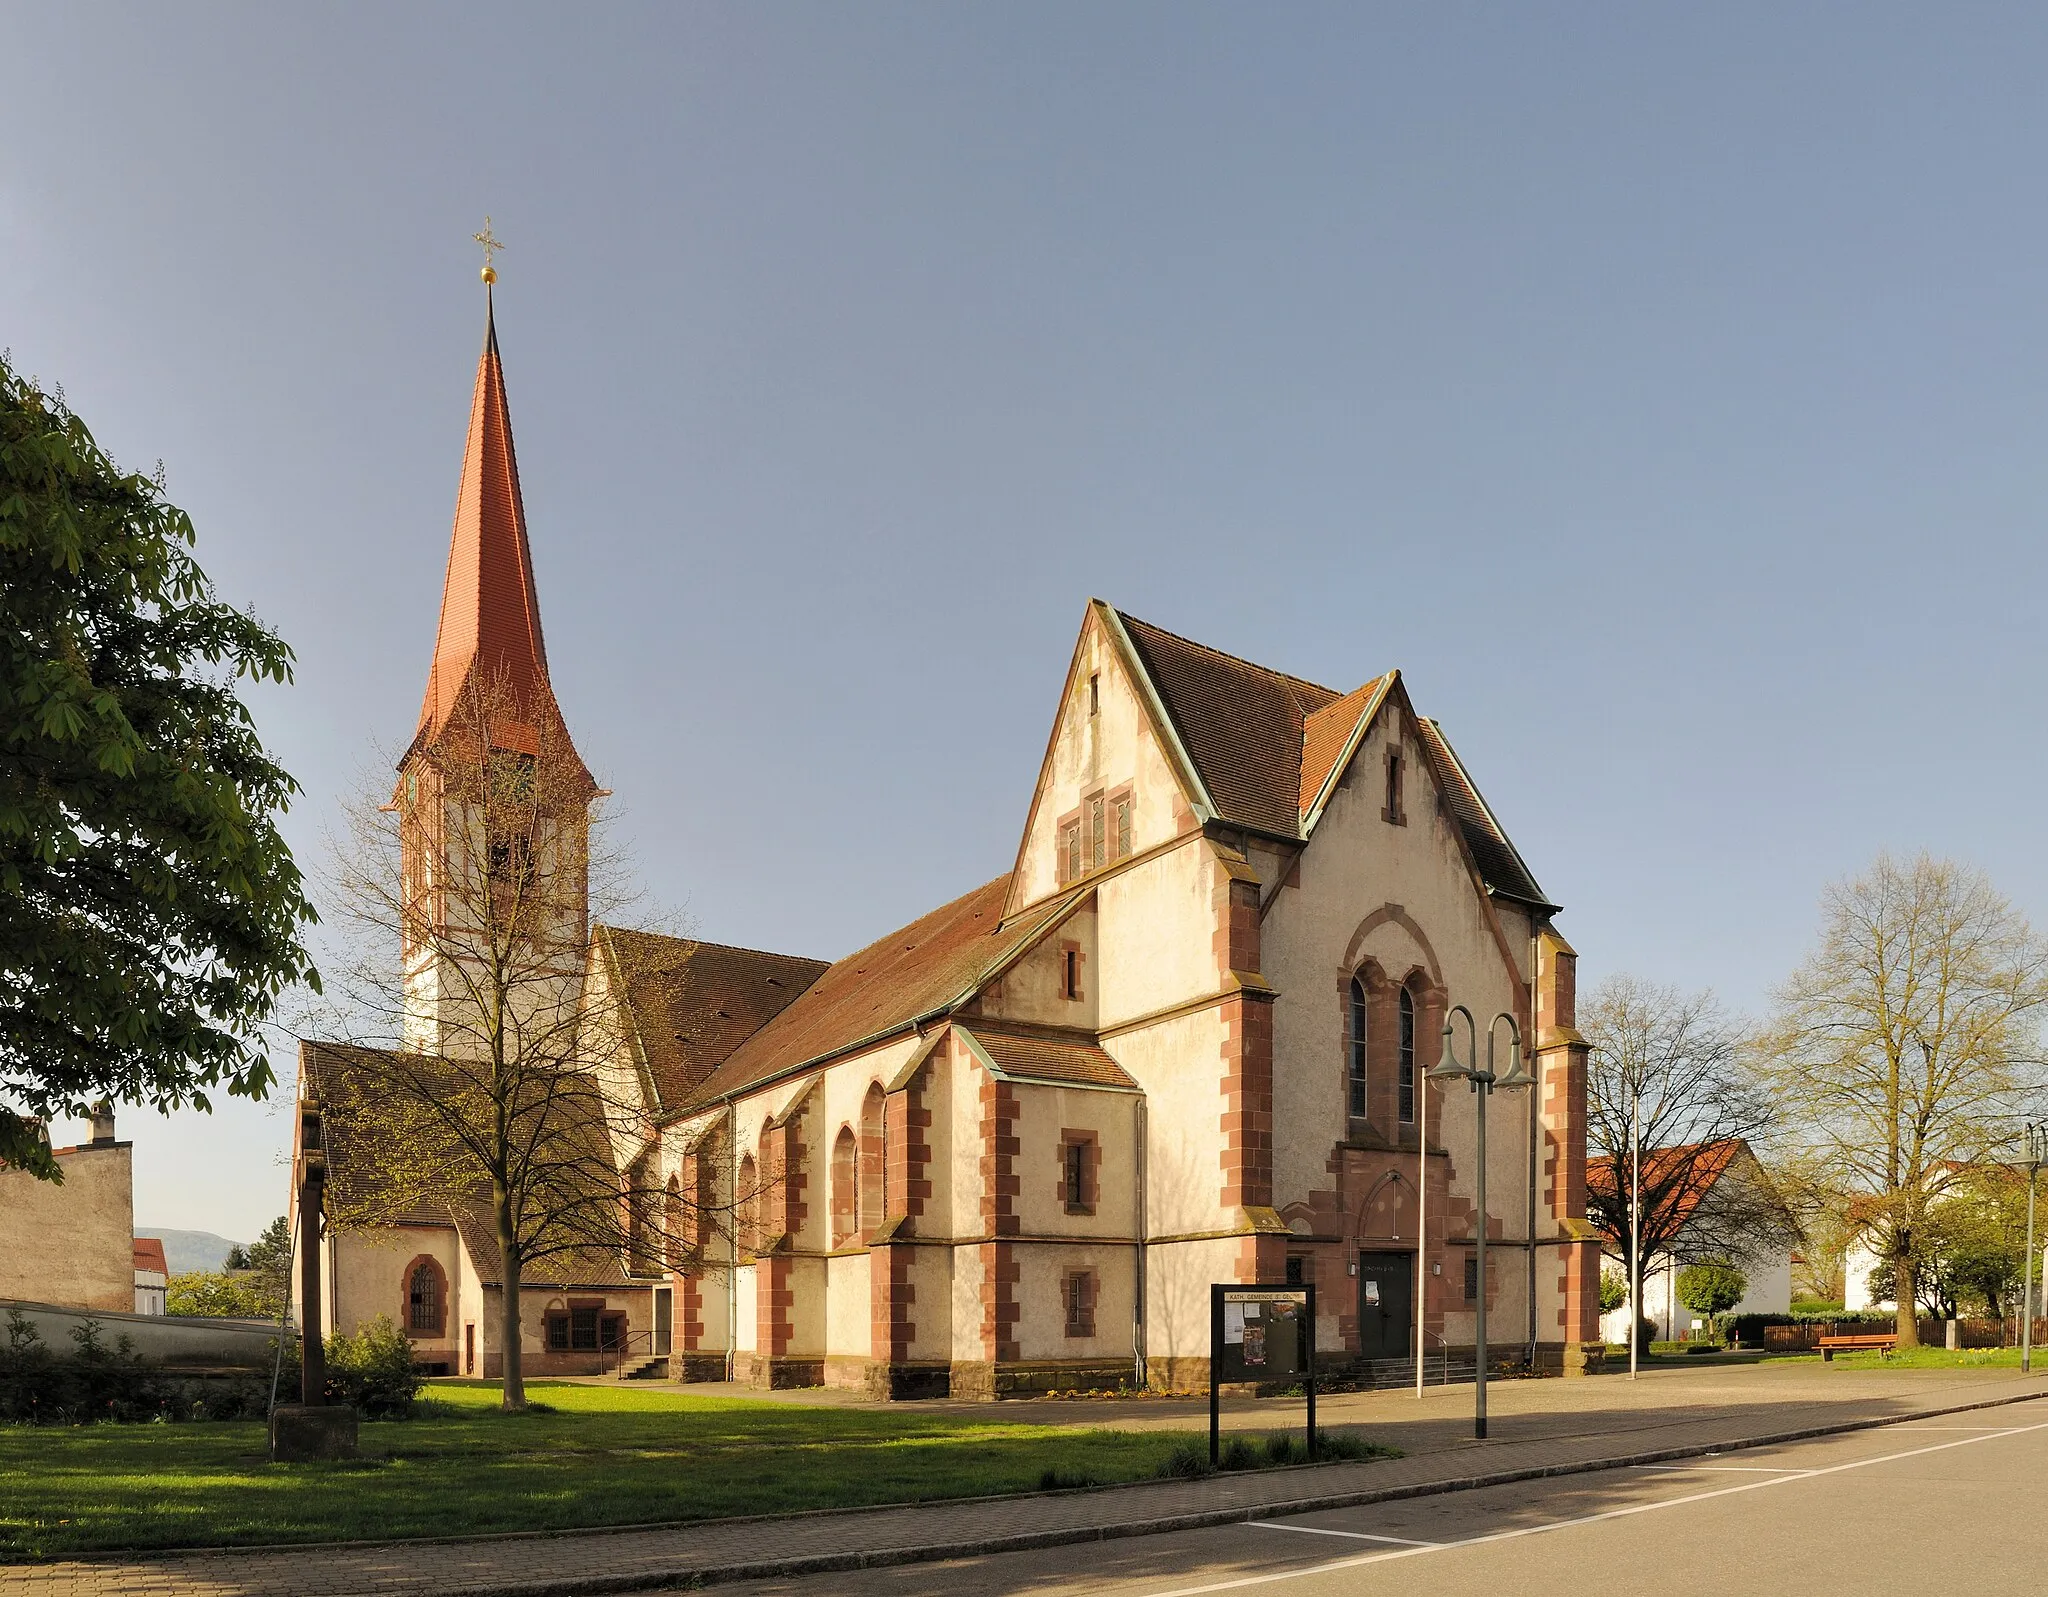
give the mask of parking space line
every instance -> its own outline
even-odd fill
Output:
[[[1250,1521],[1250,1527],[1345,1538],[1416,1548],[1436,1548],[1447,1544],[1435,1542],[1319,1527],[1267,1521]]]
[[[1542,1534],[1648,1513],[1738,1494],[1799,1483],[1820,1477],[1947,1451],[2005,1437],[2048,1430],[2048,1421],[1961,1437],[1953,1440],[1813,1469],[1797,1474],[1777,1474],[1715,1489],[1442,1543],[1399,1547],[1287,1570],[1153,1592],[1148,1597],[1204,1597],[1213,1593],[1246,1589],[1300,1578],[1338,1572],[1380,1562],[1417,1557]]]

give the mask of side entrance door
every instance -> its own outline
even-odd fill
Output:
[[[1359,1299],[1360,1353],[1365,1358],[1393,1359],[1410,1357],[1413,1332],[1413,1253],[1364,1252],[1359,1255]]]

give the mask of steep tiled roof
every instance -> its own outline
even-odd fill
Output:
[[[1431,754],[1444,791],[1487,886],[1518,899],[1540,905],[1550,903],[1490,811],[1436,721],[1419,719],[1423,739]]]
[[[594,927],[594,937],[609,950],[624,987],[624,1017],[636,1035],[662,1110],[679,1108],[746,1039],[784,1010],[829,968],[827,962],[618,928]]]
[[[1222,820],[1289,837],[1298,835],[1305,723],[1310,715],[1341,698],[1336,691],[1236,658],[1119,612],[1120,621]]]
[[[551,688],[494,317],[487,317],[486,337],[478,368],[450,546],[436,647],[413,745],[415,751],[434,742],[445,728],[469,679],[484,672],[493,687],[501,679],[513,700],[513,713],[534,724],[561,721]]]
[[[388,1051],[317,1041],[300,1042],[301,1095],[321,1105],[324,1153],[330,1197],[339,1211],[361,1211],[378,1202],[380,1190],[388,1191],[388,1185],[369,1141],[371,1133],[358,1122],[357,1109],[385,1078],[390,1067],[382,1062],[396,1057]],[[391,1217],[395,1220],[432,1224],[449,1224],[444,1205],[428,1202]]]
[[[1300,774],[1298,805],[1301,816],[1306,816],[1327,782],[1363,718],[1389,680],[1390,675],[1376,678],[1310,714],[1305,724]]]
[[[1000,920],[1011,877],[1004,875],[830,966],[800,997],[740,1046],[697,1092],[691,1103],[699,1107],[775,1078],[812,1061],[886,1035],[923,1016],[941,1012],[999,964],[1027,945],[1064,905],[1064,899],[1041,906],[1006,925]]]
[[[955,1023],[955,1029],[1003,1075],[1028,1080],[1138,1090],[1136,1081],[1093,1039],[991,1030],[981,1022],[970,1028]]]
[[[1671,1196],[1671,1220],[1675,1229],[1683,1226],[1735,1161],[1749,1150],[1740,1138],[1643,1151],[1641,1177],[1646,1190],[1658,1190],[1676,1181],[1682,1187]],[[1620,1167],[1619,1179],[1625,1183],[1631,1174],[1628,1160],[1601,1156],[1587,1160],[1587,1182],[1590,1189],[1612,1202],[1619,1194],[1617,1183],[1617,1162]]]
[[[617,1256],[597,1249],[583,1248],[544,1254],[522,1270],[522,1291],[562,1288],[612,1288],[653,1284],[647,1279],[629,1277]],[[484,1204],[458,1203],[449,1206],[449,1216],[483,1285],[503,1285],[503,1260],[494,1225]]]
[[[168,1275],[168,1268],[163,1242],[157,1238],[135,1237],[132,1241],[133,1266],[134,1271],[145,1271]]]

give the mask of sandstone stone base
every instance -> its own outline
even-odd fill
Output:
[[[869,1397],[881,1401],[916,1400],[953,1396],[951,1369],[947,1364],[938,1362],[895,1362],[871,1361],[865,1373],[865,1391]]]
[[[669,1379],[679,1382],[722,1382],[726,1379],[727,1363],[725,1353],[721,1352],[685,1352],[671,1354],[669,1362]]]
[[[358,1417],[354,1408],[338,1405],[321,1406],[281,1405],[272,1412],[270,1434],[270,1457],[276,1462],[295,1462],[356,1457],[358,1452]]]
[[[764,1389],[788,1389],[825,1386],[825,1361],[821,1358],[740,1354],[737,1359],[737,1379],[743,1384]]]

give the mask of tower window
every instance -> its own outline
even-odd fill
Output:
[[[1364,984],[1354,977],[1350,984],[1350,1030],[1348,1072],[1348,1114],[1355,1119],[1364,1119],[1367,1113],[1367,1002]]]
[[[1412,991],[1406,986],[1400,989],[1398,1002],[1399,1020],[1398,1055],[1398,1111],[1400,1123],[1413,1123],[1415,1116],[1415,1053],[1416,1009]]]

